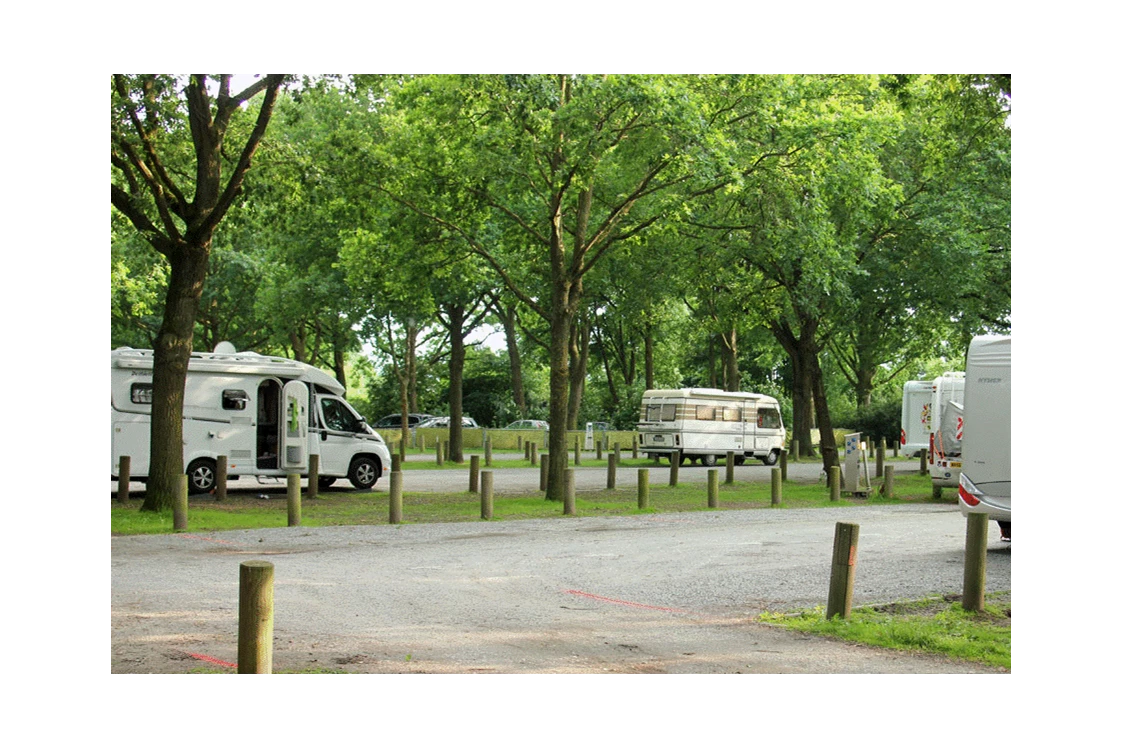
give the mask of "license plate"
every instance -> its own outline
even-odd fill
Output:
[[[950,467],[955,468],[961,468],[962,464],[961,462],[950,462]]]
[[[661,435],[657,435],[653,436],[653,441],[662,442],[665,438]]]

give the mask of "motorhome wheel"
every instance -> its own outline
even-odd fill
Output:
[[[779,450],[771,450],[765,457],[761,458],[761,462],[766,465],[775,465],[778,460],[779,454]]]
[[[217,466],[215,461],[208,458],[200,458],[191,462],[187,469],[189,493],[196,494],[208,493],[215,488]]]
[[[361,490],[371,489],[377,481],[381,473],[381,466],[377,460],[366,456],[356,456],[352,462],[347,477],[354,487]]]
[[[319,477],[317,482],[320,489],[326,489],[331,487],[335,483],[337,479],[334,477],[323,477]]]
[[[716,465],[717,459],[716,455],[710,454],[706,454],[701,457],[701,462],[703,466],[708,467],[712,467]]]

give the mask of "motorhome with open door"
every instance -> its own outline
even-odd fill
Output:
[[[656,458],[678,453],[682,465],[687,459],[710,467],[728,452],[734,452],[737,464],[742,464],[746,458],[756,458],[768,465],[775,464],[785,443],[786,436],[777,399],[761,394],[696,388],[671,390],[649,390],[643,394],[639,424],[640,449],[650,457]]]
[[[933,381],[933,386],[928,459],[933,488],[958,487],[961,464],[960,453],[960,442],[963,425],[963,412],[964,372],[947,372]]]
[[[219,344],[214,353],[192,353],[188,364],[183,407],[183,448],[190,493],[205,493],[214,488],[218,456],[226,455],[229,480],[244,476],[284,476],[295,471],[307,476],[309,455],[319,455],[319,486],[326,487],[345,476],[357,488],[369,490],[390,466],[391,460],[385,442],[343,398],[344,388],[336,379],[316,367],[289,359],[235,351],[230,344]],[[122,348],[111,353],[112,477],[117,478],[121,455],[130,456],[130,476],[145,481],[149,472],[153,351]]]
[[[913,457],[929,447],[929,440],[932,412],[933,381],[928,381],[909,381],[904,384],[903,391],[901,417],[901,432],[900,441],[902,453],[907,457]]]
[[[964,430],[962,444],[962,467],[959,486],[959,505],[962,513],[985,512],[999,524],[1002,539],[1010,541],[1011,519],[1011,409],[1012,401],[1011,378],[1011,336],[976,336],[970,344],[967,357],[966,374]]]

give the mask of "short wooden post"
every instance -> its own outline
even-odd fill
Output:
[[[638,459],[638,435],[633,435],[632,440],[632,455],[633,459]]]
[[[493,471],[488,470],[481,472],[481,519],[486,520],[492,519],[493,513]]]
[[[296,527],[301,525],[301,478],[299,474],[290,472],[287,476],[287,493],[288,527]]]
[[[426,448],[425,439],[425,435],[422,433],[418,433],[418,447],[420,452],[424,453]]]
[[[469,485],[469,492],[476,493],[479,491],[479,483],[480,461],[478,455],[472,455],[470,458]]]
[[[830,496],[830,501],[835,502],[840,501],[841,489],[841,471],[838,465],[832,465],[829,470],[828,477]]]
[[[639,468],[637,471],[637,482],[638,504],[638,509],[647,509],[649,500],[649,468]]]
[[[839,522],[836,526],[829,591],[826,613],[827,621],[837,615],[847,620],[850,616],[859,532],[859,525]]]
[[[403,475],[401,471],[392,471],[390,477],[390,487],[389,491],[390,495],[389,510],[389,524],[400,524],[402,521],[402,516],[403,504],[402,497]]]
[[[613,451],[616,459],[616,463],[618,466],[621,462],[621,450],[620,445],[618,440],[614,444]]]
[[[707,503],[709,508],[717,508],[719,504],[718,487],[718,471],[716,468],[708,469],[707,480]]]
[[[792,439],[790,449],[791,458],[793,462],[798,462],[800,457],[799,448],[799,439]]]
[[[779,467],[782,481],[787,481],[788,477],[788,451],[781,448],[779,460]]]
[[[446,462],[450,460],[451,448],[450,441],[446,439],[442,442],[442,446],[443,456]]]
[[[607,481],[606,489],[615,489],[616,483],[616,462],[617,458],[615,454],[611,453],[608,456]]]
[[[780,468],[774,467],[771,471],[771,506],[779,506],[782,499],[782,474]]]
[[[548,486],[548,469],[549,453],[542,453],[540,461],[540,486],[539,490],[545,492]]]
[[[443,449],[442,440],[437,436],[435,447],[436,457],[436,463],[438,466],[442,466],[444,461],[444,453]]]
[[[574,443],[574,466],[580,466],[581,450],[580,437],[576,437]]]
[[[181,475],[178,480],[176,495],[173,502],[173,529],[176,531],[183,531],[187,530],[188,490],[188,475]]]
[[[527,441],[529,442],[524,443],[523,447],[524,455],[524,459],[529,460],[531,452],[531,442]]]
[[[484,450],[485,448],[485,463],[487,467],[491,467],[493,458],[492,445],[490,439],[485,441]]]
[[[538,457],[537,442],[530,442],[530,461],[532,466],[536,466],[538,463]]]
[[[928,463],[927,448],[920,449],[920,475],[928,475]]]
[[[670,458],[670,472],[669,485],[672,487],[677,486],[678,480],[680,454],[676,451],[671,453]]]
[[[521,452],[524,448],[523,443],[523,439],[521,434],[520,434],[518,435],[517,436],[517,449]]]
[[[967,518],[967,525],[962,606],[965,611],[981,612],[984,608],[985,596],[987,534],[989,516],[982,512],[971,512]]]
[[[937,500],[942,499],[942,487],[933,483],[931,495],[932,499]]]
[[[603,443],[601,438],[597,438],[595,442],[596,448],[596,460],[599,461],[603,459]]]
[[[894,439],[893,444],[893,457],[895,458],[899,457],[899,448],[900,444],[898,439]]]
[[[131,479],[131,457],[127,455],[122,455],[119,459],[117,500],[123,502],[127,501],[129,497],[129,486]]]
[[[878,442],[876,454],[876,468],[875,477],[880,478],[884,475],[884,469],[886,446],[886,440],[882,437]]]
[[[274,566],[269,561],[253,560],[240,563],[239,586],[238,653],[237,674],[272,674],[274,599],[273,590]]]
[[[575,502],[575,468],[567,468],[565,471],[565,481],[564,504],[563,514],[568,515],[576,515]]]
[[[893,484],[894,480],[894,466],[890,465],[885,465],[884,477],[881,489],[881,493],[887,498],[893,498],[894,488]]]
[[[725,483],[731,486],[734,482],[736,459],[734,451],[727,451],[726,456],[726,472]]]

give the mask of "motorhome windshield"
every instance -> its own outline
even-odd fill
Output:
[[[646,420],[651,421],[675,421],[676,406],[672,404],[650,404],[647,409],[647,416]]]

